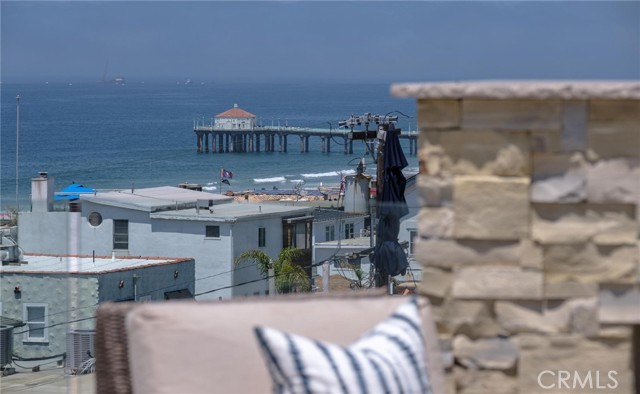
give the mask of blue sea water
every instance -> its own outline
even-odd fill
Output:
[[[368,112],[382,114],[398,110],[411,118],[400,117],[398,124],[404,130],[416,128],[414,100],[391,97],[388,84],[266,83],[179,83],[169,82],[133,82],[122,85],[91,83],[42,83],[20,84],[5,83],[1,84],[0,153],[0,210],[16,206],[16,135],[19,134],[18,188],[20,210],[28,209],[31,178],[43,170],[55,178],[55,190],[59,191],[73,182],[96,189],[137,188],[179,184],[183,182],[201,183],[208,191],[219,192],[219,171],[222,166],[234,174],[230,187],[222,184],[224,190],[287,189],[304,179],[304,187],[339,184],[339,172],[354,170],[359,157],[366,155],[363,142],[354,142],[354,154],[345,156],[341,147],[334,143],[331,153],[322,153],[319,138],[311,138],[310,152],[301,154],[298,138],[289,138],[288,153],[197,153],[193,122],[209,124],[215,115],[236,105],[256,115],[261,123],[320,128],[337,127],[338,120]],[[408,154],[408,141],[402,140],[411,170],[417,171],[417,158]],[[16,95],[20,95],[19,133],[16,129]],[[367,156],[368,173],[375,173],[371,157]]]

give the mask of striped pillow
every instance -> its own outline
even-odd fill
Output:
[[[273,381],[274,393],[431,393],[427,370],[424,339],[422,333],[422,322],[416,297],[403,304],[389,317],[377,325],[348,347],[318,341],[266,327],[256,327],[255,331]]]

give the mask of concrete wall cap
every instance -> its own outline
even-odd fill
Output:
[[[640,100],[640,81],[613,80],[591,81],[567,80],[496,80],[491,81],[437,82],[415,83],[400,83],[391,85],[391,94],[398,97],[414,97],[420,99],[545,99],[581,100],[594,99]]]

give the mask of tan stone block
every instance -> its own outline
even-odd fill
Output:
[[[523,239],[520,241],[521,265],[522,267],[537,270],[543,270],[543,255],[541,246],[529,239]]]
[[[530,133],[531,137],[530,148],[532,153],[545,154],[559,153],[564,152],[562,142],[562,134],[560,130],[532,130]]]
[[[453,341],[453,351],[457,362],[469,369],[502,370],[510,370],[515,367],[519,354],[519,345],[516,339],[496,337],[473,340],[464,335],[456,335]]]
[[[545,277],[546,283],[558,283],[569,282],[592,283],[612,282],[619,283],[632,283],[636,280],[638,263],[638,249],[636,245],[612,246],[599,246],[592,243],[586,244],[568,244],[548,245],[544,247],[543,258]]]
[[[475,338],[492,337],[501,334],[500,327],[493,317],[491,303],[486,301],[475,301],[449,300],[446,304],[443,311],[441,323],[442,327],[450,334],[463,334],[471,338]]]
[[[600,324],[600,328],[598,334],[598,339],[620,341],[631,341],[633,334],[633,327],[628,325],[618,325]]]
[[[572,298],[586,298],[593,297],[598,295],[598,287],[597,283],[566,282],[561,282],[557,283],[545,283],[544,292],[546,300],[558,300]]]
[[[416,239],[415,258],[425,267],[436,267],[448,269],[467,266],[482,266],[487,265],[496,266],[500,265],[511,266],[519,266],[521,253],[519,242],[509,241],[456,240],[444,239]]]
[[[518,391],[516,378],[500,371],[491,371],[468,369],[460,367],[455,367],[453,375],[458,389],[456,394],[526,394]]]
[[[560,130],[562,126],[562,102],[558,100],[479,100],[467,99],[462,101],[462,129],[516,130]]]
[[[634,205],[624,204],[533,204],[532,209],[532,238],[536,241],[543,244],[574,243],[582,243],[590,241],[603,245],[633,244],[637,238],[638,230],[635,217],[636,213]]]
[[[418,215],[418,231],[420,236],[424,238],[451,238],[453,234],[453,210],[449,207],[438,207],[434,208],[422,208]]]
[[[516,240],[528,236],[529,232],[529,178],[503,178],[491,176],[460,176],[454,178],[453,200],[454,214],[454,237],[461,238],[495,240]]]
[[[531,202],[580,202],[586,200],[587,190],[587,169],[588,165],[584,156],[580,153],[575,153],[571,154],[537,154],[533,155],[533,174],[531,188]]]
[[[420,130],[443,129],[456,129],[460,127],[460,100],[426,100],[418,100],[418,126]]]
[[[598,317],[600,322],[611,324],[617,324],[640,325],[640,284],[620,285],[608,284],[606,285],[601,285],[599,299],[599,306]]]
[[[621,159],[602,160],[589,167],[587,171],[587,197],[589,202],[596,203],[621,203],[640,204],[640,158],[619,158]],[[640,128],[637,133],[640,135]],[[640,152],[640,143],[638,149]]]
[[[588,124],[588,147],[598,159],[608,159],[625,157],[636,158],[640,157],[640,120],[631,121],[625,120],[604,121],[590,120]]]
[[[448,177],[442,177],[423,175],[419,175],[417,178],[417,183],[420,196],[420,201],[423,206],[436,207],[448,204],[451,204],[453,190],[452,178]]]
[[[444,298],[449,294],[453,281],[453,273],[432,267],[425,267],[422,271],[422,278],[417,290],[421,294],[442,298]]]
[[[640,100],[591,100],[589,103],[589,120],[610,121],[614,120],[633,121],[640,121]]]
[[[476,175],[481,174],[503,176],[526,176],[530,175],[529,142],[528,133],[522,132],[504,133],[492,131],[451,131],[449,132],[433,132],[423,133],[425,146],[424,146],[427,174],[434,175],[450,174],[457,175]]]
[[[533,334],[521,334],[519,338],[521,347],[518,368],[518,375],[519,393],[536,394],[572,394],[629,393],[633,393],[633,374],[630,367],[631,353],[631,346],[629,342],[612,343],[608,341],[602,342],[586,339],[578,335],[562,335],[546,337]],[[565,370],[568,376],[564,384],[558,382],[559,374],[565,375]],[[574,379],[577,374],[580,382],[574,385]],[[611,375],[613,379],[609,376],[609,371],[615,371]],[[601,387],[597,387],[598,379]]]
[[[453,291],[452,290],[453,297],[461,299],[488,299],[499,300],[506,299],[529,300],[539,300],[543,298],[543,275],[541,272],[525,271],[515,267],[467,267],[457,270],[454,276]]]

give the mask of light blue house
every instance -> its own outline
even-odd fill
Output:
[[[25,322],[25,326],[14,329],[14,353],[24,359],[60,356],[67,351],[67,337],[70,332],[94,329],[95,311],[100,303],[108,301],[156,301],[177,298],[193,298],[195,279],[194,259],[188,258],[95,257],[91,256],[31,255],[25,254],[19,263],[3,264],[0,268],[0,315]]]

